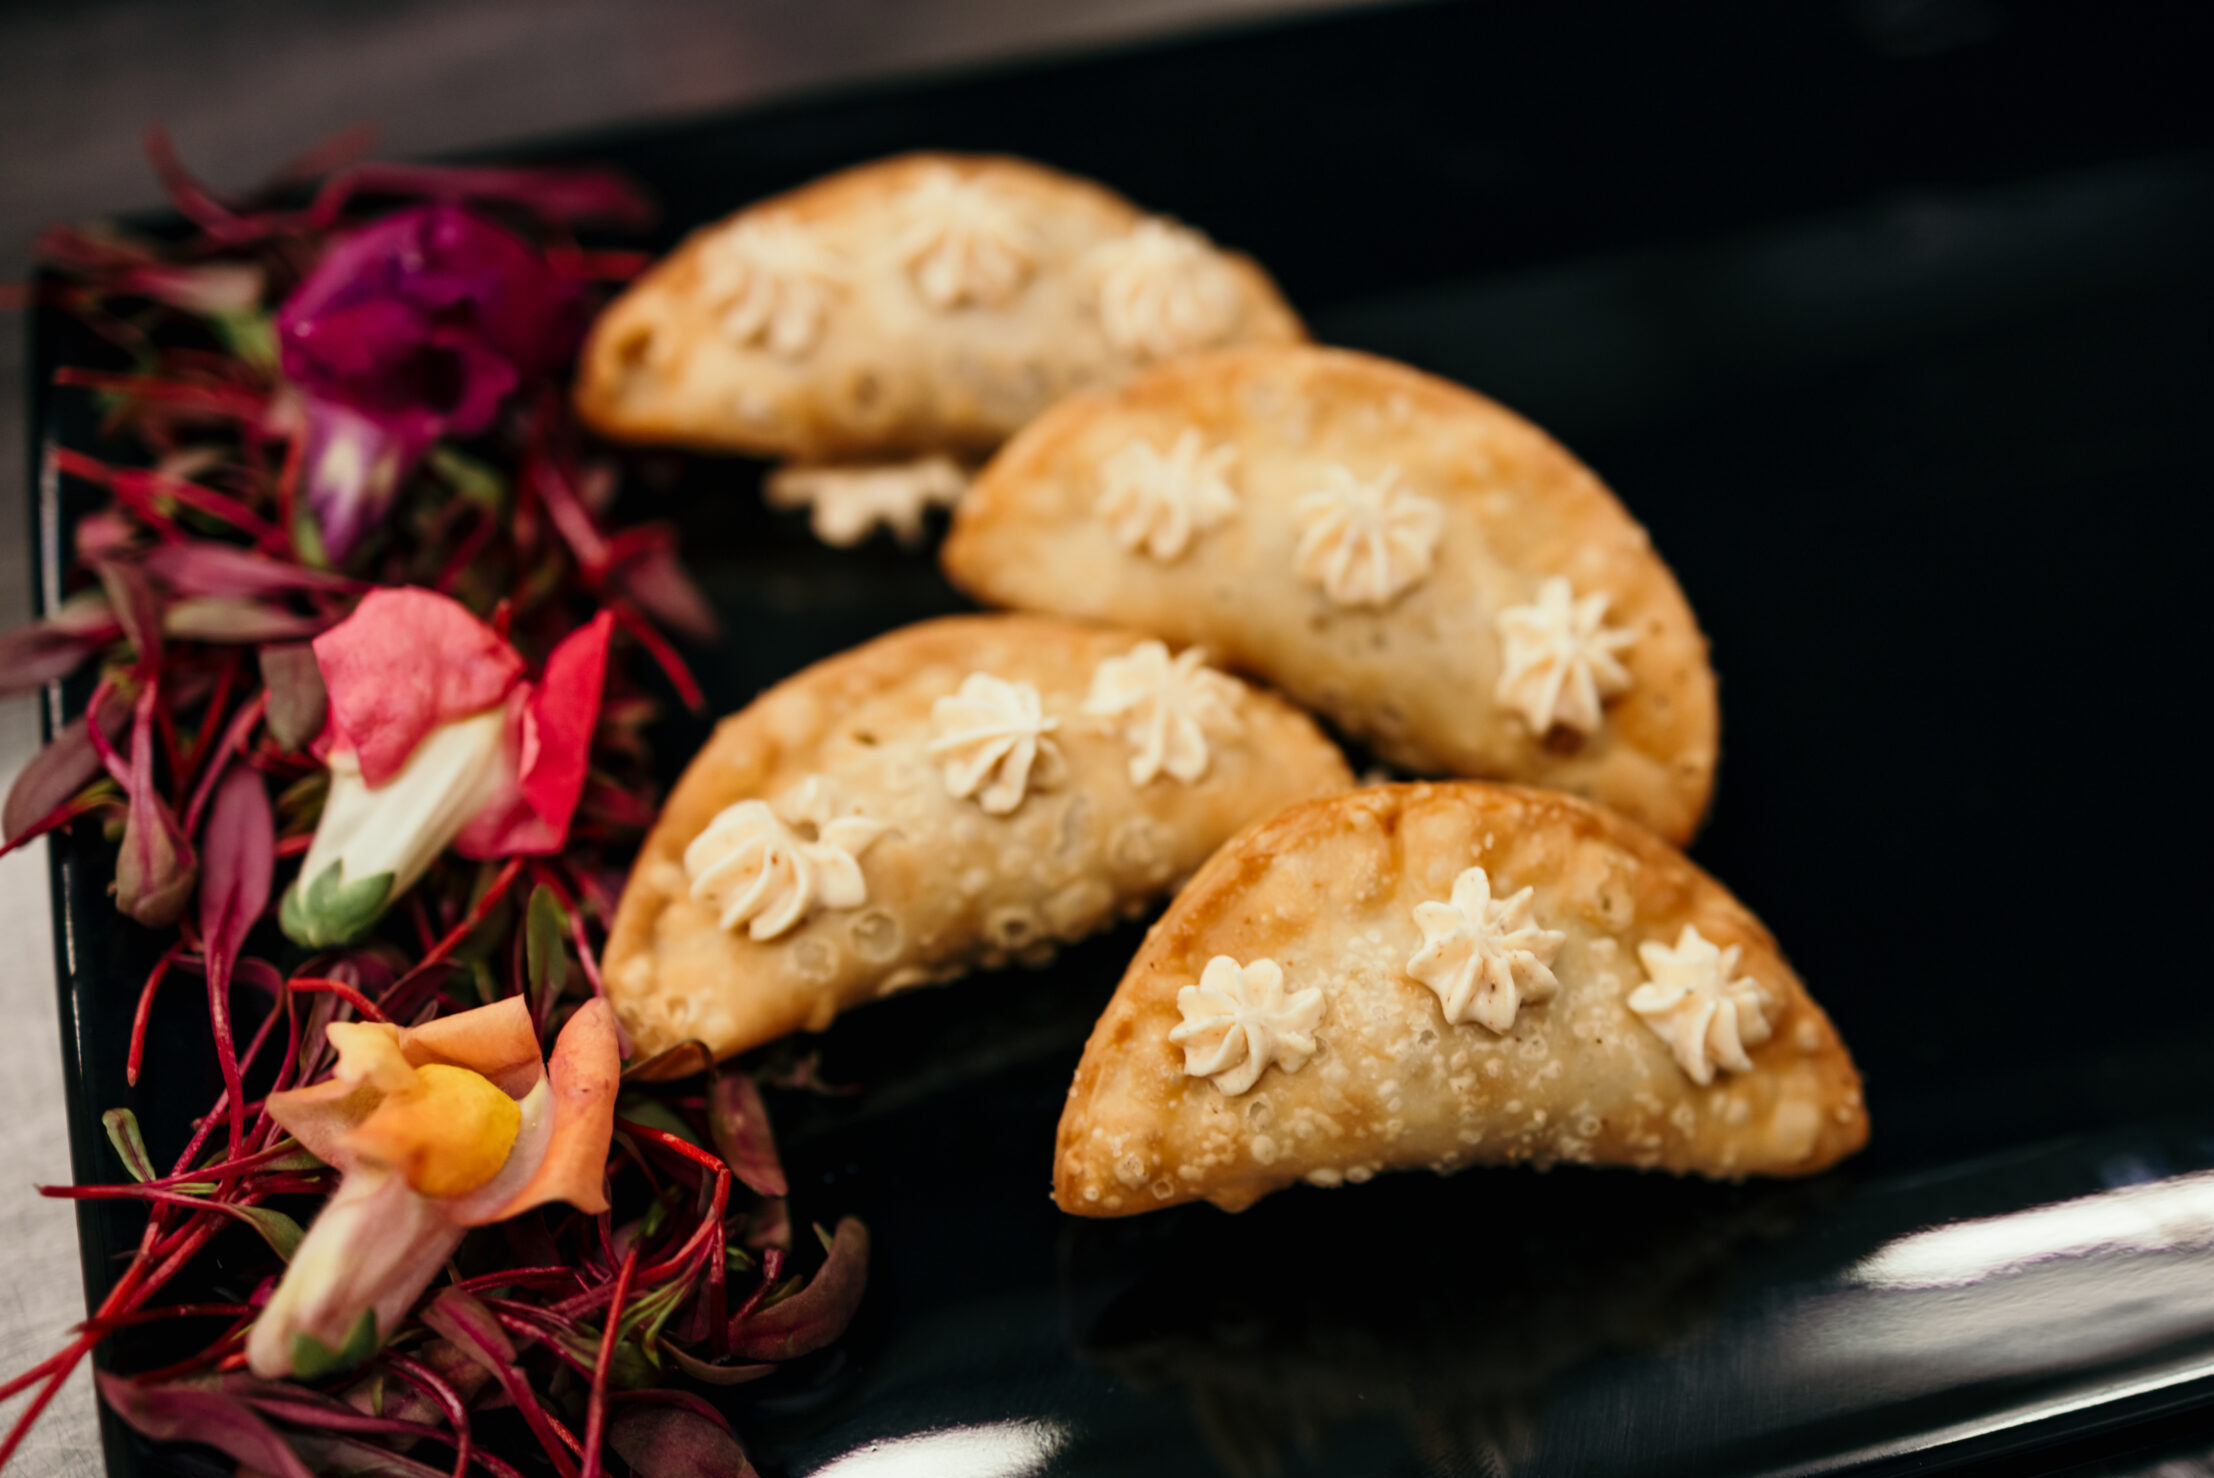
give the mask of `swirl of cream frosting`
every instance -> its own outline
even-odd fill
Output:
[[[760,799],[740,801],[717,814],[685,850],[683,860],[692,898],[717,910],[719,927],[733,932],[743,926],[754,940],[767,941],[790,931],[819,909],[856,909],[867,902],[868,890],[858,858],[890,828],[859,814],[834,816],[818,777],[811,777],[782,801],[783,816]]]
[[[1235,735],[1243,729],[1235,709],[1241,686],[1228,676],[1205,665],[1203,650],[1193,646],[1172,660],[1164,643],[1146,640],[1123,656],[1105,658],[1098,666],[1081,711],[1090,716],[1124,719],[1121,732],[1133,750],[1128,767],[1131,782],[1142,787],[1162,772],[1185,785],[1198,781],[1209,767],[1208,731]]]
[[[1541,582],[1535,603],[1504,608],[1495,619],[1503,650],[1503,671],[1495,689],[1495,700],[1520,712],[1540,739],[1558,725],[1587,736],[1601,727],[1603,702],[1628,690],[1633,681],[1617,655],[1635,642],[1634,632],[1603,625],[1610,599],[1604,591],[1577,599],[1567,578],[1553,575]]]
[[[1198,984],[1181,987],[1176,1000],[1183,1022],[1168,1033],[1169,1042],[1184,1049],[1186,1074],[1210,1079],[1221,1093],[1234,1097],[1250,1090],[1272,1063],[1288,1073],[1298,1071],[1316,1051],[1315,1031],[1324,1012],[1323,992],[1317,987],[1286,995],[1282,968],[1274,961],[1264,957],[1242,966],[1230,956],[1215,956],[1206,966]]]
[[[1533,889],[1527,887],[1504,899],[1494,899],[1488,873],[1481,867],[1469,867],[1455,879],[1450,902],[1427,901],[1416,906],[1413,915],[1426,943],[1407,960],[1407,973],[1437,993],[1447,1022],[1457,1024],[1474,1021],[1501,1035],[1512,1029],[1521,1003],[1541,1003],[1554,995],[1558,984],[1550,966],[1567,936],[1539,926],[1532,916]]]
[[[1168,359],[1222,342],[1235,327],[1240,295],[1221,255],[1203,234],[1163,218],[1146,218],[1126,235],[1101,244],[1093,253],[1101,274],[1098,304],[1101,328],[1114,348],[1137,359]]]
[[[1132,440],[1101,463],[1103,486],[1094,508],[1125,547],[1167,564],[1181,557],[1194,537],[1223,523],[1236,513],[1240,502],[1224,476],[1237,453],[1234,445],[1207,447],[1198,429],[1186,427],[1165,454],[1143,439]]]
[[[1030,684],[1007,681],[983,672],[966,677],[956,693],[938,699],[932,709],[937,736],[928,747],[928,753],[941,761],[946,788],[953,797],[975,797],[985,812],[1001,816],[1016,810],[1034,777],[1041,787],[1057,783],[1061,768],[1060,752],[1048,735],[1059,726],[1059,720],[1043,716],[1039,691]]]
[[[1723,949],[1703,937],[1695,925],[1685,924],[1673,949],[1652,941],[1639,945],[1639,956],[1649,978],[1628,995],[1627,1004],[1670,1048],[1685,1073],[1700,1086],[1711,1084],[1717,1068],[1742,1073],[1754,1067],[1744,1048],[1768,1041],[1772,1030],[1765,1014],[1772,1002],[1768,992],[1753,979],[1736,975],[1742,950],[1737,944]]]
[[[700,263],[706,297],[722,306],[720,328],[728,338],[739,345],[761,345],[784,358],[803,358],[818,343],[827,315],[844,287],[845,265],[804,226],[780,216],[748,218],[710,236],[701,248]]]
[[[1302,531],[1295,557],[1299,576],[1322,587],[1329,600],[1342,607],[1385,607],[1429,574],[1445,523],[1442,505],[1401,485],[1397,468],[1388,468],[1374,480],[1364,481],[1346,468],[1334,465],[1325,469],[1325,485],[1298,498],[1292,512]]]
[[[941,311],[973,303],[987,308],[1002,305],[1019,291],[1035,268],[1037,237],[1012,200],[980,180],[965,178],[948,167],[930,169],[900,198],[897,208],[905,223],[894,246],[922,298]]]

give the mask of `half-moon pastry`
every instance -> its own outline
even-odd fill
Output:
[[[694,1038],[722,1057],[800,1029],[823,1030],[840,1011],[893,992],[1011,961],[1031,963],[1165,894],[1238,829],[1284,805],[1351,784],[1342,756],[1301,711],[1140,635],[1024,615],[946,617],[895,631],[789,678],[722,723],[679,781],[633,868],[605,953],[606,992],[641,1058]]]
[[[1014,158],[917,153],[852,168],[743,210],[694,234],[602,313],[584,350],[575,400],[583,420],[609,437],[835,463],[934,453],[987,452],[1052,401],[1077,388],[1118,384],[1139,368],[1178,355],[1240,343],[1300,341],[1305,332],[1266,274],[1251,261],[1096,184]]]
[[[1359,1182],[1386,1168],[1573,1162],[1729,1177],[1812,1174],[1860,1148],[1869,1132],[1858,1076],[1837,1034],[1753,915],[1680,853],[1617,814],[1561,794],[1470,781],[1376,787],[1303,803],[1254,827],[1216,853],[1152,929],[1087,1044],[1060,1124],[1053,1194],[1066,1212],[1113,1217],[1204,1198],[1233,1211],[1286,1184]]]
[[[1471,391],[1371,355],[1301,346],[1232,350],[1161,366],[1114,393],[1071,397],[1032,423],[990,462],[959,506],[941,561],[956,584],[988,603],[1126,625],[1208,648],[1230,666],[1258,675],[1397,763],[1417,771],[1512,780],[1591,795],[1680,842],[1694,833],[1710,793],[1719,740],[1714,678],[1691,610],[1641,528],[1591,472],[1537,427]]]

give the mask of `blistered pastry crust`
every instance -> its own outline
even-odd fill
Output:
[[[1167,892],[1240,827],[1290,802],[1350,785],[1344,759],[1305,715],[1264,690],[1238,685],[1238,733],[1216,741],[1206,773],[1193,783],[1133,785],[1120,721],[1081,713],[1097,664],[1129,652],[1140,637],[1035,616],[948,617],[895,631],[789,678],[722,723],[672,791],[626,885],[603,963],[607,994],[642,1058],[694,1038],[722,1057],[800,1029],[823,1030],[839,1011],[911,986],[951,979],[974,967],[1037,961]],[[813,912],[788,932],[766,942],[721,928],[712,907],[692,900],[681,857],[711,819],[739,800],[780,797],[819,775],[841,803],[888,827],[860,858],[869,898],[859,909]],[[978,671],[1036,688],[1062,764],[1058,783],[999,816],[947,791],[939,758],[930,753],[935,705]]]
[[[1201,1198],[1234,1210],[1283,1185],[1361,1181],[1383,1168],[1575,1162],[1727,1177],[1812,1174],[1861,1147],[1869,1131],[1858,1076],[1836,1032],[1752,914],[1676,850],[1619,815],[1560,794],[1466,781],[1367,788],[1295,806],[1229,842],[1187,885],[1149,935],[1087,1043],[1060,1125],[1053,1194],[1067,1212],[1121,1216]],[[1558,987],[1543,1005],[1523,1007],[1508,1033],[1445,1022],[1437,996],[1404,969],[1422,939],[1412,913],[1474,863],[1501,893],[1531,887],[1536,921],[1567,936],[1550,965]],[[1190,1075],[1164,1036],[1181,1021],[1176,995],[1218,955],[1280,962],[1287,991],[1322,990],[1317,1053],[1295,1074],[1269,1073],[1234,1102]],[[1748,1047],[1751,1069],[1696,1085],[1626,1000],[1645,980],[1638,946],[1676,943],[1686,923],[1739,956],[1738,973],[1758,981],[1771,1000],[1769,1037]]]
[[[1417,772],[1479,776],[1541,785],[1601,799],[1679,842],[1694,834],[1711,790],[1720,735],[1714,678],[1692,610],[1644,532],[1597,477],[1537,427],[1471,391],[1382,359],[1346,351],[1282,346],[1240,349],[1175,361],[1110,394],[1073,396],[1035,420],[984,468],[957,511],[940,559],[955,583],[987,603],[1139,627],[1178,645],[1204,645],[1225,668],[1256,674],[1364,741],[1382,757]],[[1444,510],[1431,568],[1380,607],[1342,605],[1300,572],[1297,506],[1335,465],[1368,475],[1396,466],[1402,486]],[[1566,578],[1579,596],[1607,595],[1607,623],[1636,636],[1619,657],[1631,680],[1591,735],[1534,733],[1524,716],[1496,696],[1505,661],[1497,615],[1532,602],[1550,577]],[[1239,512],[1166,565],[1106,538],[1095,512],[1101,462],[1136,439],[1165,448],[1193,431],[1210,447],[1234,447]]]
[[[1110,272],[1130,273],[1128,253],[1113,250],[1155,219],[1104,187],[1020,160],[987,156],[913,154],[852,168],[753,206],[694,234],[611,304],[595,324],[582,355],[575,399],[584,422],[609,437],[833,463],[932,452],[985,453],[1064,393],[1117,384],[1195,325],[1204,343],[1299,342],[1305,330],[1264,272],[1246,257],[1208,247],[1214,267],[1197,299],[1154,272],[1113,299],[1121,344],[1103,321]],[[725,333],[729,276],[710,277],[719,241],[765,218],[799,232],[823,260],[838,264],[835,287],[812,276],[779,331],[758,310],[786,299],[758,299],[742,342]]]

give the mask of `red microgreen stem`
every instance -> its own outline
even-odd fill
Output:
[[[615,1349],[621,1335],[621,1317],[636,1268],[638,1253],[635,1245],[625,1257],[617,1277],[593,1374],[588,1403],[582,1478],[599,1478],[606,1415],[608,1383]]]
[[[390,1021],[383,1011],[353,987],[334,979],[302,977],[287,981],[287,988],[292,991],[307,993],[325,993],[338,997],[352,1007],[362,1021],[384,1024]]]
[[[142,1068],[147,1028],[155,996],[162,981],[177,958],[179,946],[173,945],[157,962],[142,989],[134,1015],[126,1063],[126,1079],[129,1086],[136,1086]]]
[[[264,691],[246,703],[233,718],[200,775],[184,817],[184,825],[188,835],[195,831],[213,791],[215,783],[224,771],[229,756],[242,748],[248,735],[266,712],[268,696]]]

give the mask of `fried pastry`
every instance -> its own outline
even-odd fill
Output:
[[[751,207],[694,235],[620,297],[597,320],[583,355],[575,400],[583,420],[609,437],[833,463],[880,461],[903,454],[987,452],[1052,401],[1077,388],[1118,384],[1139,368],[1175,356],[1239,343],[1300,341],[1305,332],[1266,274],[1246,257],[1220,250],[1198,231],[1143,211],[1106,188],[1020,159],[918,153],[853,168]]]
[[[1233,1211],[1286,1184],[1359,1182],[1386,1168],[1573,1162],[1728,1177],[1812,1174],[1860,1148],[1868,1132],[1858,1076],[1838,1036],[1756,918],[1667,843],[1612,812],[1561,794],[1471,781],[1364,789],[1296,805],[1229,842],[1187,885],[1149,934],[1087,1044],[1059,1128],[1054,1195],[1066,1212],[1119,1216],[1202,1198]]]
[[[1072,397],[1039,418],[1000,451],[961,502],[941,560],[954,582],[987,603],[1117,623],[1204,647],[1328,717],[1387,759],[1420,772],[1504,779],[1568,790],[1610,803],[1679,843],[1694,833],[1710,793],[1719,737],[1714,678],[1692,612],[1643,531],[1591,472],[1530,422],[1463,388],[1370,355],[1303,347],[1261,347],[1201,356],[1158,368],[1114,393]]]
[[[606,949],[606,992],[642,1057],[697,1038],[719,1058],[800,1029],[823,1030],[839,1011],[912,986],[952,979],[973,967],[1032,962],[1165,894],[1239,828],[1287,804],[1349,785],[1344,759],[1306,716],[1283,701],[1138,635],[1032,616],[954,616],[898,630],[797,674],[721,724],[674,789],[632,872]]]

